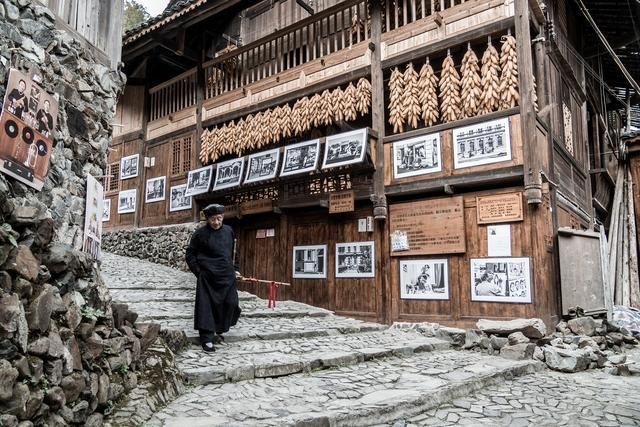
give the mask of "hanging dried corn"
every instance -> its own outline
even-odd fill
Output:
[[[317,127],[321,125],[320,109],[322,105],[322,100],[321,95],[316,93],[309,100],[309,115],[312,121],[312,126]]]
[[[332,107],[333,117],[335,122],[344,122],[345,118],[344,113],[346,109],[345,106],[345,101],[346,99],[344,93],[340,87],[338,87],[331,92],[332,102]]]
[[[480,68],[478,64],[479,60],[469,44],[468,49],[463,58],[461,68],[462,75],[461,80],[462,117],[473,117],[477,115],[480,105],[482,81],[480,75]]]
[[[358,82],[356,87],[357,91],[356,100],[356,110],[362,115],[368,114],[371,103],[371,85],[369,81],[365,78],[361,78]]]
[[[500,83],[499,77],[500,67],[500,59],[497,50],[493,47],[489,38],[488,46],[482,57],[482,67],[481,71],[482,77],[482,92],[479,113],[485,114],[498,110],[500,103],[500,95],[499,91]]]
[[[345,121],[354,121],[357,117],[357,108],[356,110],[357,102],[357,92],[356,88],[353,83],[349,83],[349,84],[343,93],[344,105],[343,115]]]
[[[283,138],[287,138],[292,137],[293,133],[292,110],[287,103],[281,108],[281,121],[280,126]]]
[[[502,37],[502,45],[500,58],[501,72],[500,86],[499,90],[500,96],[500,105],[501,109],[513,108],[519,104],[518,79],[517,47],[515,38],[509,34]]]
[[[460,79],[459,74],[455,67],[453,59],[449,52],[443,62],[440,80],[440,97],[441,101],[440,105],[441,109],[441,115],[443,122],[451,122],[459,119],[461,115],[460,102]]]
[[[418,123],[421,113],[419,98],[418,81],[418,75],[414,68],[412,63],[408,63],[403,75],[404,91],[403,103],[404,113],[404,118],[409,127],[416,129],[418,127]]]
[[[235,137],[237,148],[239,154],[247,150],[247,143],[248,141],[246,137],[246,127],[244,118],[240,118],[236,124]]]
[[[202,132],[201,137],[201,147],[199,155],[199,159],[202,164],[203,164],[207,163],[208,157],[208,149],[210,142],[210,132],[207,128]]]
[[[434,71],[429,62],[429,58],[428,57],[420,72],[418,82],[419,100],[422,113],[422,118],[427,126],[431,126],[437,123],[439,117],[437,91],[438,79]]]
[[[393,127],[393,133],[403,132],[404,122],[404,114],[402,102],[403,102],[404,82],[403,74],[396,68],[391,73],[389,84],[389,122]]]
[[[332,106],[333,98],[331,92],[328,90],[324,90],[321,95],[318,113],[320,117],[320,124],[327,126],[333,124],[333,104]]]
[[[302,134],[303,130],[302,129],[302,107],[301,109],[302,102],[299,98],[294,104],[292,108],[291,117],[291,122],[292,126],[293,134],[297,136]]]
[[[282,107],[278,106],[273,109],[272,114],[271,139],[268,145],[270,145],[279,142],[283,133],[282,124],[283,126],[282,111]]]
[[[310,100],[309,98],[305,96],[300,101],[301,126],[302,132],[305,132],[311,129],[313,122],[313,118]]]

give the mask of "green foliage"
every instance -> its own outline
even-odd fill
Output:
[[[129,372],[129,367],[125,364],[121,365],[116,371],[117,372],[124,376]]]
[[[89,320],[94,320],[94,321],[99,319],[105,317],[105,315],[103,311],[97,308],[94,308],[87,305],[86,305],[81,308],[81,313],[83,317]]]
[[[131,30],[150,18],[149,14],[143,6],[134,0],[125,0],[124,10],[122,23],[123,27],[123,32]]]

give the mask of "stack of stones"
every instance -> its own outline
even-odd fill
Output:
[[[640,374],[640,370],[635,365],[626,363],[625,351],[633,348],[638,345],[638,340],[627,330],[605,320],[591,317],[583,317],[561,322],[556,326],[556,331],[548,336],[544,322],[540,319],[518,319],[507,321],[479,320],[476,325],[476,329],[467,330],[447,327],[432,323],[412,324],[395,324],[394,327],[405,329],[414,329],[425,335],[447,339],[455,346],[464,350],[480,351],[516,360],[535,359],[544,362],[551,369],[568,373],[600,368],[613,375]]]
[[[3,0],[0,5],[0,100],[5,96],[5,84],[10,68],[14,67],[28,75],[32,72],[42,77],[41,86],[58,100],[57,123],[48,174],[42,190],[38,192],[0,173],[0,425],[4,427],[40,425],[58,426],[71,425],[99,426],[113,405],[137,384],[136,368],[142,351],[157,337],[158,326],[134,324],[137,316],[122,306],[112,307],[107,287],[101,280],[97,264],[86,254],[80,251],[83,235],[86,183],[87,174],[103,176],[117,98],[124,83],[124,75],[98,62],[77,36],[56,28],[56,17],[38,2],[23,0]]]
[[[184,271],[188,271],[185,259],[185,250],[191,236],[198,224],[179,225],[128,230],[121,230],[104,233],[101,243],[103,250],[122,256],[133,257],[151,261]]]

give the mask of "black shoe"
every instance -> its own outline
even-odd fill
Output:
[[[210,353],[215,352],[215,348],[213,343],[209,342],[207,342],[202,344],[202,348],[204,352]]]
[[[224,337],[221,335],[219,334],[215,336],[214,341],[215,344],[220,344],[224,342]]]

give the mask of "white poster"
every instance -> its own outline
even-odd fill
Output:
[[[511,257],[511,228],[510,224],[503,224],[501,225],[491,225],[487,227],[488,251],[488,256],[492,257],[501,256]]]
[[[213,170],[213,167],[210,165],[195,170],[189,171],[188,174],[185,196],[191,196],[208,192],[211,182]]]
[[[293,246],[293,278],[306,278],[317,279],[326,278],[327,252],[327,245],[315,245],[311,246]]]
[[[374,241],[366,241],[364,242],[336,243],[336,267],[335,276],[340,278],[347,277],[356,278],[375,277],[375,264]]]
[[[165,200],[166,176],[152,178],[147,180],[146,185],[145,199],[145,203],[149,203],[161,201]]]
[[[504,257],[502,258],[475,258],[470,259],[471,277],[471,301],[479,301],[513,303],[532,303],[530,275],[530,259],[526,257],[514,258]]]
[[[395,179],[403,178],[427,174],[441,171],[440,137],[439,133],[435,133],[393,143],[393,171]]]
[[[136,209],[137,193],[136,189],[120,191],[118,195],[118,214],[130,213],[134,213]]]
[[[102,227],[102,219],[104,214],[103,205],[104,201],[103,196],[103,186],[92,176],[88,174],[87,179],[85,218],[83,246],[83,251],[89,253],[96,259],[100,259],[100,247]]]
[[[504,118],[455,129],[453,131],[454,167],[456,169],[481,165],[511,160],[511,142],[509,128],[509,118]]]
[[[424,259],[420,260],[400,260],[400,275],[401,299],[447,300],[449,299],[448,268],[448,263],[446,259]]]
[[[262,181],[275,178],[278,171],[278,165],[279,161],[280,149],[276,148],[276,149],[266,151],[250,155],[247,161],[247,170],[246,177],[244,182],[247,183]]]

